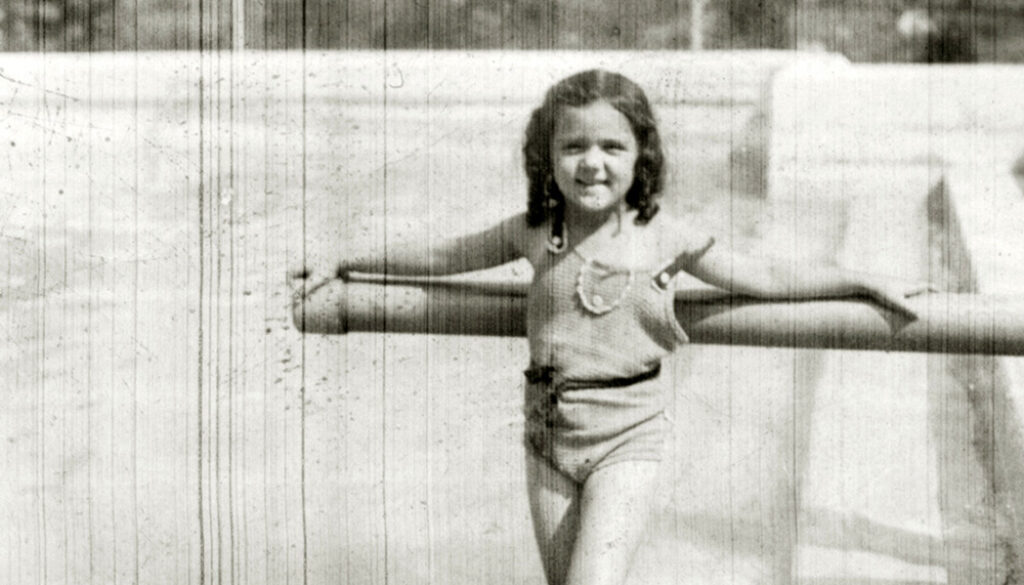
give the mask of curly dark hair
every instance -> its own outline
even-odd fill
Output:
[[[564,206],[564,197],[554,180],[551,156],[551,140],[559,111],[563,107],[581,107],[604,99],[628,120],[638,145],[638,156],[635,166],[635,180],[625,197],[626,204],[638,211],[635,223],[646,224],[660,209],[657,201],[663,186],[664,156],[652,109],[644,92],[637,84],[621,74],[597,69],[580,72],[561,80],[548,90],[541,106],[534,110],[527,127],[523,149],[525,170],[529,181],[527,219],[528,225],[535,227],[544,223],[555,210]]]

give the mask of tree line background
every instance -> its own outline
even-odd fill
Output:
[[[810,49],[840,52],[855,61],[1024,62],[1024,0],[730,0],[719,2],[704,0],[389,0],[6,0],[0,11],[0,51],[216,50],[240,46],[257,49],[688,49],[693,45],[692,11],[698,5],[700,44],[707,49]]]

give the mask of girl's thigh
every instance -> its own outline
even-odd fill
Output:
[[[526,448],[528,492],[535,535],[538,544],[547,581],[552,585],[561,585],[565,580],[578,528],[580,493],[578,484],[556,469],[545,458]]]
[[[650,461],[624,461],[594,471],[587,479],[580,498],[579,525],[566,585],[598,584],[619,585],[625,581],[637,548],[645,537],[661,463]]]

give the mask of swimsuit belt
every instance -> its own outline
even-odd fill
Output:
[[[661,365],[659,364],[650,370],[632,377],[593,379],[559,379],[556,385],[560,390],[570,390],[582,388],[609,388],[627,386],[657,377],[660,373]],[[536,366],[523,371],[528,383],[543,383],[550,384],[556,381],[556,369],[551,366]]]

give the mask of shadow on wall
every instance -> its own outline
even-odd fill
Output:
[[[755,194],[761,197],[767,197],[768,153],[770,138],[770,122],[768,113],[762,110],[754,113],[745,125],[734,146],[729,153],[730,184],[736,191]]]
[[[1011,170],[1011,172],[1018,186],[1021,191],[1021,195],[1024,196],[1024,152],[1022,152],[1015,162]]]

